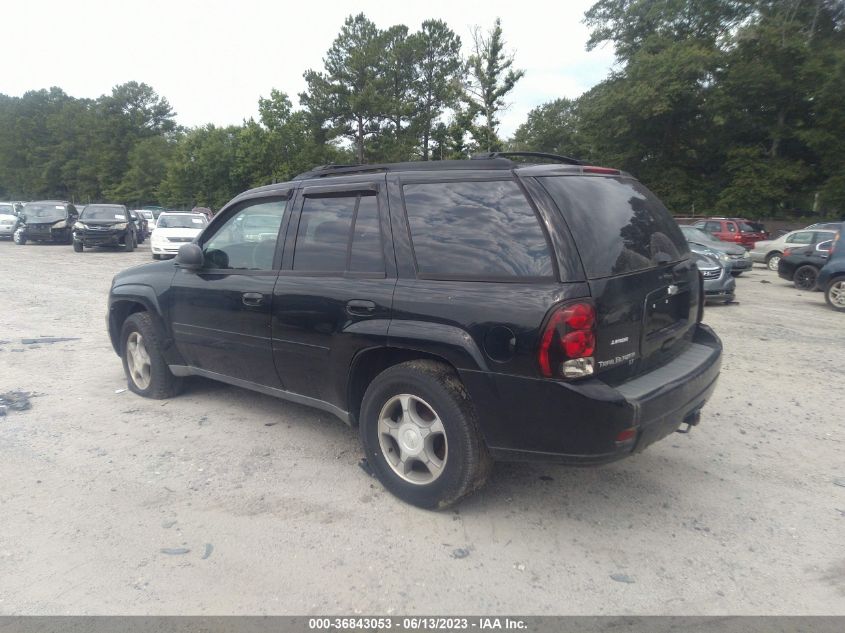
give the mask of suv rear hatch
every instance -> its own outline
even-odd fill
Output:
[[[766,240],[767,237],[764,231],[760,230],[751,223],[741,219],[735,220],[737,227],[739,230],[739,243],[743,246],[751,250],[758,241]]]
[[[596,307],[595,373],[611,384],[616,384],[667,362],[689,346],[698,319],[701,288],[698,271],[690,255],[686,240],[668,211],[656,197],[638,181],[626,176],[559,175],[537,178],[559,208],[573,236]]]

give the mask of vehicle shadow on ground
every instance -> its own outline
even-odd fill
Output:
[[[513,510],[546,516],[562,512],[575,519],[596,520],[613,508],[626,508],[637,514],[643,513],[642,507],[655,508],[672,496],[671,491],[663,482],[687,475],[691,466],[679,457],[651,454],[647,451],[620,462],[596,467],[581,467],[550,463],[512,462],[495,463],[486,486],[453,507],[464,515]],[[238,408],[250,407],[249,424],[256,428],[260,426],[279,426],[273,437],[283,442],[286,430],[304,431],[317,442],[334,444],[355,461],[364,457],[356,428],[351,428],[331,414],[281,399],[199,377],[189,377],[182,397],[192,397],[210,404],[215,398]],[[368,478],[364,470],[356,469],[350,476]],[[232,426],[244,424],[245,419],[231,421]],[[398,504],[403,504],[397,499],[391,499]]]

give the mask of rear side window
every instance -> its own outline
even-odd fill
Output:
[[[597,177],[557,176],[538,178],[562,212],[572,233],[588,277],[597,278],[633,272],[680,260],[689,252],[687,244],[678,226],[665,207],[650,191],[637,181],[620,178]]]
[[[470,279],[553,278],[553,268],[549,245],[536,215],[519,186],[513,180],[440,183],[406,184],[403,189],[405,203],[418,272],[421,278]]]
[[[813,237],[813,232],[799,232],[789,236],[786,240],[786,242],[792,244],[808,244],[812,243]]]
[[[335,272],[384,273],[384,267],[376,195],[353,195],[305,198],[298,227],[294,254],[293,269],[308,272]]]

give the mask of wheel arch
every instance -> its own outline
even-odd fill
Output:
[[[133,314],[139,312],[145,312],[149,313],[155,325],[163,335],[165,343],[165,353],[169,357],[174,349],[172,338],[163,318],[158,300],[152,287],[138,284],[131,284],[112,288],[109,301],[108,324],[109,337],[115,352],[119,355],[121,354],[120,333],[126,319]],[[173,359],[174,364],[179,364],[180,359]]]
[[[360,352],[354,357],[350,366],[347,383],[347,407],[349,414],[349,423],[353,426],[357,426],[359,418],[362,401],[367,388],[378,375],[389,368],[402,363],[414,360],[430,360],[439,362],[451,368],[457,375],[457,367],[446,357],[423,350],[397,346],[388,346],[367,349]]]

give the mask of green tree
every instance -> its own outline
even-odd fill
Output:
[[[465,87],[466,98],[470,109],[481,116],[483,122],[474,128],[473,133],[478,145],[487,151],[501,150],[501,142],[498,136],[498,113],[509,106],[504,99],[524,75],[524,70],[513,68],[514,56],[505,52],[505,43],[500,21],[497,17],[492,30],[485,34],[477,26],[473,32],[473,52],[467,60],[467,81]]]
[[[380,123],[386,110],[384,81],[381,76],[383,52],[381,48],[384,40],[377,27],[362,13],[346,19],[340,33],[333,43],[324,60],[325,72],[308,70],[304,75],[307,86],[306,92],[300,94],[300,102],[323,127],[324,123],[328,125],[327,131],[330,138],[340,136],[348,139],[355,145],[357,161],[361,163],[365,161],[364,147],[366,139],[380,132]]]
[[[526,122],[519,126],[509,144],[511,149],[519,151],[538,151],[573,156],[582,155],[578,135],[580,125],[575,101],[567,98],[560,98],[532,109],[528,114]]]
[[[463,67],[460,38],[441,20],[427,20],[422,23],[420,31],[412,36],[416,58],[416,83],[414,90],[416,101],[416,124],[421,137],[421,156],[423,160],[429,160],[429,146],[435,126],[445,125],[438,121],[444,110],[455,105],[460,96]],[[437,146],[442,146],[442,134]]]

